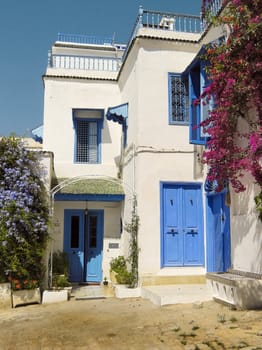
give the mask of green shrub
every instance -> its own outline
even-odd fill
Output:
[[[119,256],[111,260],[110,265],[110,269],[116,273],[116,279],[117,283],[122,284],[126,284],[130,285],[131,279],[131,273],[128,271],[127,266],[127,262],[124,256]]]
[[[69,264],[68,257],[67,253],[59,251],[57,251],[53,253],[53,274],[55,274],[64,275],[68,277],[69,273]]]
[[[52,286],[56,288],[62,288],[71,286],[71,284],[68,280],[68,277],[64,275],[53,275],[53,279],[52,282],[53,280]]]

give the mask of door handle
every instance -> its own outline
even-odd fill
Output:
[[[198,230],[196,229],[190,229],[186,232],[189,234],[194,235],[192,234],[197,234],[198,232]],[[185,230],[184,229],[184,231],[185,231]]]
[[[174,236],[176,234],[178,234],[178,231],[174,229],[171,229],[171,230],[166,233],[168,234],[172,234]]]

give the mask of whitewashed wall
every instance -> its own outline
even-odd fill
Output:
[[[119,104],[120,99],[118,86],[115,82],[87,81],[76,81],[53,79],[45,78],[45,85],[44,122],[44,142],[43,146],[44,150],[50,150],[54,153],[55,171],[57,177],[71,177],[89,174],[90,175],[106,175],[116,177],[117,173],[117,167],[114,159],[119,156],[120,150],[120,144],[121,128],[117,123],[108,122],[104,117],[104,126],[102,130],[101,164],[74,164],[74,131],[72,110],[76,108],[89,109],[104,109],[105,113],[108,107]]]
[[[199,48],[198,44],[184,43],[155,40],[139,39],[135,43],[122,70],[120,78],[120,85],[123,102],[129,101],[128,134],[128,143],[129,151],[125,158],[124,175],[124,181],[133,184],[138,200],[138,214],[140,218],[139,239],[139,270],[140,276],[150,275],[205,274],[205,268],[176,268],[160,269],[160,181],[176,181],[195,182],[194,173],[195,150],[194,146],[189,144],[189,126],[169,125],[168,112],[168,73],[182,73],[191,62]],[[126,250],[128,245],[126,241]]]
[[[233,269],[248,272],[262,274],[262,223],[258,219],[258,214],[255,207],[254,197],[259,193],[260,189],[249,181],[247,183],[247,189],[245,192],[237,194],[232,191],[231,195],[231,256]]]

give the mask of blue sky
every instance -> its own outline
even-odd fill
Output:
[[[138,11],[139,6],[142,5],[144,9],[164,11],[199,15],[201,0],[63,0],[1,0],[0,17],[1,48],[0,53],[0,136],[7,136],[13,132],[20,136],[28,136],[30,130],[42,124],[43,116],[43,89],[42,76],[46,70],[48,50],[57,37],[57,33],[82,34],[86,35],[109,36],[114,36],[117,43],[126,43],[133,27]]]

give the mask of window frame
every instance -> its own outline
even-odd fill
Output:
[[[169,72],[168,75],[168,104],[169,112],[168,110],[169,125],[184,125],[188,126],[189,124],[189,91],[188,80],[185,74],[181,73]],[[182,80],[184,80],[186,84],[187,96],[186,95],[187,100],[184,107],[186,120],[181,121],[173,119],[172,94],[172,81],[173,77],[178,77]]]
[[[190,127],[189,130],[189,141],[191,144],[206,145],[209,138],[208,134],[203,132],[203,128],[199,127],[200,123],[204,120],[203,117],[207,114],[206,107],[202,105],[202,100],[199,101],[200,97],[204,90],[210,83],[207,78],[205,71],[205,64],[197,59],[195,62],[193,62],[188,70],[189,88],[189,105],[190,103],[189,112]],[[198,99],[198,104],[193,102]]]
[[[73,154],[75,164],[100,164],[101,162],[101,148],[102,132],[104,116],[104,110],[102,109],[73,109],[73,117],[74,139],[74,156]],[[77,158],[77,142],[78,140],[77,125],[79,121],[85,121],[89,123],[94,122],[97,124],[97,133],[96,138],[97,138],[96,142],[97,150],[97,157],[96,161],[78,161]],[[100,117],[93,117],[87,116],[89,117],[77,116],[79,112],[84,114],[87,113],[89,114],[93,112],[100,113]],[[88,140],[88,151],[86,152],[90,153],[90,142]]]

